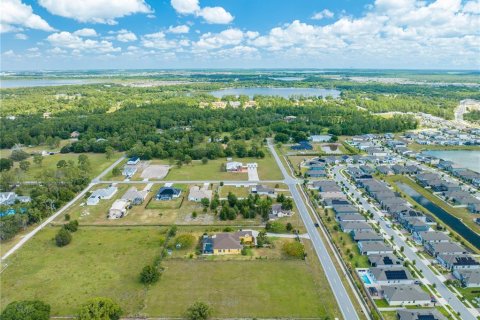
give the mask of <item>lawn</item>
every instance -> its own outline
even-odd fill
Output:
[[[454,207],[444,201],[436,196],[426,189],[423,188],[415,182],[408,178],[404,176],[394,175],[396,176],[391,176],[385,177],[385,181],[386,181],[396,188],[396,190],[403,194],[404,194],[395,184],[395,182],[401,182],[406,184],[435,204],[454,216],[462,220],[464,224],[474,231],[478,233],[480,232],[480,225],[476,224],[473,220],[475,218],[480,218],[480,214],[472,214],[465,208]],[[407,196],[407,198],[416,203],[414,200]]]
[[[334,228],[336,225],[338,228],[338,224],[335,218],[334,212],[330,209],[326,209],[325,211],[329,215],[327,216],[323,213],[319,214],[324,224],[329,231],[337,247],[340,251],[344,260],[354,268],[366,268],[370,267],[368,261],[368,257],[365,255],[361,255],[356,242],[352,238],[351,234],[342,232],[339,228],[336,231]]]
[[[220,199],[226,199],[228,195],[230,192],[235,195],[240,199],[247,198],[250,193],[250,188],[246,187],[240,187],[229,185],[225,185],[223,186],[219,186],[218,191],[219,189],[219,195]]]
[[[23,178],[28,181],[35,180],[37,175],[46,169],[50,169],[55,170],[57,165],[58,161],[63,160],[72,160],[76,163],[80,154],[69,153],[67,154],[62,154],[58,153],[58,154],[44,156],[43,161],[41,167],[33,163],[33,158],[31,157],[27,159],[31,164],[29,170],[23,173]],[[91,167],[90,178],[93,178],[97,176],[106,169],[120,157],[122,153],[116,153],[111,159],[107,160],[105,154],[95,153],[85,153],[88,157],[90,161]],[[19,166],[17,161],[17,163],[15,163],[15,167]]]
[[[48,226],[6,261],[9,265],[2,273],[1,282],[2,292],[0,301],[3,306],[14,300],[33,299],[41,299],[52,306],[52,315],[71,315],[75,313],[79,305],[83,303],[90,298],[98,296],[105,296],[116,300],[128,314],[136,314],[143,304],[144,289],[138,280],[138,275],[144,265],[151,263],[158,252],[160,233],[159,228],[80,228],[73,236],[73,240],[68,246],[61,248],[56,247],[52,240],[58,228]]]
[[[52,316],[65,316],[74,315],[80,305],[90,298],[98,296],[110,297],[119,303],[124,310],[126,316],[181,317],[188,306],[199,299],[213,306],[214,316],[237,318],[242,317],[329,318],[341,317],[331,291],[323,273],[314,272],[313,268],[321,268],[318,261],[282,259],[274,258],[236,261],[185,259],[165,259],[162,264],[165,270],[159,282],[147,290],[138,282],[138,275],[143,266],[152,262],[158,252],[164,229],[156,227],[115,228],[81,227],[73,236],[72,243],[62,248],[55,247],[52,239],[59,227],[46,227],[7,261],[9,266],[4,270],[0,281],[2,287],[1,306],[15,300],[30,299],[41,299],[52,306]]]
[[[297,260],[210,261],[187,260],[167,260],[162,264],[166,268],[159,283],[155,285],[148,291],[143,312],[150,315],[161,315],[167,317],[181,317],[187,307],[195,301],[204,301],[213,307],[215,317],[244,318],[258,317],[271,318],[279,317],[292,318],[302,318],[309,317],[316,318],[329,316],[330,318],[341,317],[336,308],[334,300],[327,281],[316,282],[314,276],[305,261]]]
[[[416,143],[412,143],[407,145],[410,150],[417,152],[428,150],[480,150],[480,146],[476,145],[469,146],[463,145],[453,146],[433,145],[421,145]]]

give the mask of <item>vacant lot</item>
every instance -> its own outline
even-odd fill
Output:
[[[203,301],[211,305],[214,310],[214,316],[221,317],[286,317],[291,318],[339,316],[335,311],[335,307],[330,290],[325,280],[323,287],[315,287],[314,277],[306,262],[301,260],[264,260],[242,261],[209,261],[187,260],[168,260],[164,262],[165,271],[159,283],[151,288],[147,294],[144,312],[150,315],[160,315],[170,317],[179,317],[193,301]]]
[[[70,153],[68,154],[58,154],[43,156],[43,161],[41,167],[33,163],[33,158],[31,157],[27,159],[31,164],[29,170],[25,172],[22,172],[24,179],[28,181],[35,180],[38,174],[44,170],[49,169],[55,170],[57,163],[61,160],[67,161],[71,160],[77,163],[79,154]],[[122,153],[116,153],[111,159],[107,160],[105,154],[91,153],[83,153],[89,157],[91,167],[90,178],[93,178],[97,176],[106,169],[120,157]],[[18,163],[19,162],[15,163],[15,167],[18,167]]]
[[[146,291],[137,279],[142,266],[152,262],[158,251],[163,229],[155,227],[115,228],[84,227],[74,234],[72,243],[64,248],[57,248],[51,240],[59,228],[47,227],[8,260],[9,267],[2,273],[1,282],[2,289],[1,304],[5,305],[11,301],[23,299],[40,299],[52,305],[52,315],[57,316],[73,315],[80,304],[94,296],[106,296],[118,301],[128,316],[141,315],[156,317],[180,317],[191,303],[199,299],[213,305],[215,317],[255,317],[322,318],[328,316],[332,318],[341,316],[324,275],[312,271],[313,264],[319,262],[314,259],[310,261],[277,259],[237,261],[203,261],[195,259],[168,259],[163,262],[165,270],[159,282]]]
[[[120,303],[123,309],[129,314],[135,314],[141,307],[144,296],[144,288],[138,281],[138,275],[144,265],[152,262],[159,249],[159,241],[160,235],[159,228],[82,228],[73,235],[73,240],[68,246],[61,248],[56,247],[52,239],[59,228],[53,227],[48,227],[30,241],[7,261],[9,265],[3,272],[1,278],[1,285],[2,291],[0,304],[4,306],[13,300],[32,299],[40,299],[52,305],[52,315],[73,315],[80,304],[92,297],[99,296],[111,297]]]

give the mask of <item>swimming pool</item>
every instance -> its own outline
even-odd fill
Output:
[[[361,276],[361,277],[364,283],[367,284],[371,284],[371,282],[368,276],[364,274],[362,275]]]

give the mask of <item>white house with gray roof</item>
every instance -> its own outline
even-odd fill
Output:
[[[410,273],[409,270],[402,266],[398,266],[396,267],[385,268],[381,267],[373,267],[369,268],[368,272],[370,277],[375,284],[383,285],[406,284],[414,284],[415,280]]]
[[[456,270],[452,273],[457,279],[461,281],[462,285],[466,287],[480,287],[480,269],[473,269],[471,270]]]
[[[433,309],[407,309],[397,310],[397,316],[398,320],[447,320],[447,318],[440,313],[440,312],[435,309],[431,308]]]
[[[96,205],[98,204],[100,200],[111,199],[116,192],[118,191],[118,188],[114,186],[108,186],[110,187],[95,190],[89,197],[87,200],[87,205]]]
[[[395,285],[393,286],[382,286],[383,296],[390,306],[415,305],[428,305],[431,301],[430,295],[421,289],[421,287],[417,285]]]

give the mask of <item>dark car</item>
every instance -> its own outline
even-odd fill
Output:
[[[318,223],[314,223],[314,226],[318,228],[319,226],[319,224]]]

